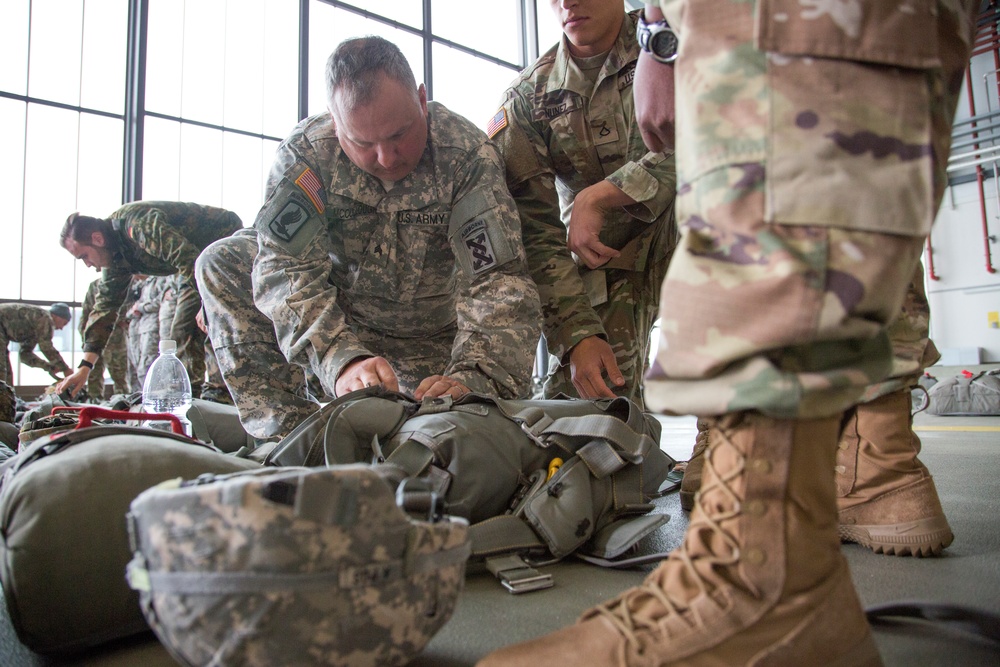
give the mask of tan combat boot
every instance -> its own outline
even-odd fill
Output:
[[[848,412],[837,455],[836,476],[840,536],[843,540],[857,543],[878,553],[920,556],[937,555],[953,541],[953,535],[943,511],[931,475],[917,457],[921,442],[912,429],[911,402],[910,392],[905,389],[857,406]]]
[[[679,495],[682,509],[689,512],[693,510],[695,501],[695,495],[701,486],[704,463],[704,453],[708,446],[710,421],[705,418],[698,418],[697,423],[698,431],[692,453],[685,466]]]
[[[683,543],[647,577],[644,583],[585,613],[577,624],[537,639],[497,651],[480,662],[480,667],[576,667],[583,664],[610,667],[651,667],[664,665],[786,667],[791,665],[861,667],[882,665],[840,549],[837,531],[835,489],[831,472],[841,418],[801,421],[777,420],[746,412],[712,420],[712,436],[705,458],[703,483]]]

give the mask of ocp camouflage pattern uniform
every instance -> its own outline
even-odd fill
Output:
[[[43,369],[49,373],[67,372],[71,370],[52,343],[52,338],[54,330],[51,316],[47,310],[34,305],[14,303],[0,304],[0,348],[3,352],[0,356],[0,379],[4,379],[10,386],[14,387],[13,366],[7,351],[10,341],[20,343],[19,361],[27,366]],[[36,345],[48,361],[41,359],[34,351]]]
[[[678,213],[683,238],[663,284],[661,349],[647,379],[646,403],[658,410],[707,416],[756,409],[774,418],[812,418],[837,414],[858,401],[869,387],[892,373],[892,350],[888,327],[898,313],[943,192],[952,120],[970,45],[968,17],[976,13],[973,0],[925,0],[904,13],[896,3],[853,2],[854,13],[796,0],[698,2],[691,0],[661,0],[661,8],[681,39],[681,51],[675,67],[677,109]]]
[[[900,313],[889,327],[888,332],[893,351],[892,369],[884,380],[868,387],[859,402],[865,403],[903,389],[913,389],[926,368],[937,363],[941,355],[929,335],[930,310],[924,287],[924,268],[922,262],[918,262],[915,273],[908,287]]]
[[[287,361],[279,348],[272,322],[254,306],[251,279],[253,263],[258,251],[257,232],[253,229],[245,229],[212,244],[202,252],[196,264],[197,282],[204,306],[209,335],[222,376],[238,409],[241,423],[247,432],[262,441],[282,438],[321,406],[308,395],[303,369]]]
[[[576,396],[569,364],[569,351],[584,338],[597,335],[611,344],[626,383],[614,392],[642,404],[642,378],[649,364],[649,335],[657,315],[660,288],[677,236],[673,207],[676,179],[672,153],[647,153],[636,122],[631,86],[639,51],[635,38],[636,12],[626,15],[617,40],[606,58],[576,61],[569,52],[566,37],[525,71],[511,85],[495,121],[500,127],[491,135],[505,160],[508,185],[518,206],[529,267],[540,294],[548,350],[561,361],[544,384],[546,398],[561,392]],[[596,271],[577,264],[567,245],[567,228],[576,194],[605,178],[638,202],[608,215],[600,237],[603,243],[623,253]]]
[[[331,116],[325,112],[302,121],[279,148],[266,188],[269,197],[256,222],[261,248],[252,273],[256,306],[274,322],[279,345],[288,360],[313,369],[331,396],[339,373],[352,361],[374,355],[385,357],[397,372],[403,392],[412,392],[424,377],[443,373],[465,384],[472,391],[507,397],[523,396],[528,390],[540,320],[537,291],[527,271],[516,208],[505,186],[500,158],[481,130],[436,102],[427,104],[428,142],[417,168],[387,191],[378,179],[355,166],[341,150]]]
[[[149,276],[137,282],[138,294],[137,299],[128,313],[129,319],[128,347],[131,370],[132,392],[141,391],[149,367],[158,355],[159,331],[159,313],[161,301],[168,282],[173,278],[169,276]]]
[[[14,423],[16,419],[16,396],[12,386],[0,379],[0,422]]]
[[[94,367],[88,376],[87,393],[93,399],[102,400],[104,396],[104,372],[105,368],[113,381],[113,394],[128,394],[130,390],[129,377],[129,369],[125,331],[128,323],[122,317],[112,333],[103,352],[94,363]],[[90,283],[82,305],[78,328],[82,341],[84,338],[86,325],[94,304],[100,279],[96,279]]]
[[[175,295],[175,310],[169,337],[178,343],[178,356],[187,360],[193,388],[204,380],[203,335],[194,320],[201,305],[194,278],[194,263],[199,253],[213,241],[229,235],[242,227],[239,217],[233,212],[219,208],[191,203],[156,201],[139,201],[124,205],[109,216],[113,229],[110,248],[113,252],[112,265],[104,269],[94,309],[86,327],[84,352],[102,353],[117,318],[118,310],[127,295],[129,282],[133,273],[160,276],[178,275],[178,286]]]

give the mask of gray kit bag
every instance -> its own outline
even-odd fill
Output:
[[[995,370],[976,374],[967,371],[962,374],[939,381],[928,390],[929,403],[927,413],[938,415],[1000,415],[1000,371]]]
[[[651,501],[665,481],[675,462],[659,448],[660,423],[626,399],[505,400],[470,394],[454,402],[448,397],[417,402],[406,396],[374,387],[340,397],[299,426],[268,455],[266,464],[319,466],[356,462],[386,462],[402,468],[408,475],[426,477],[448,504],[449,512],[470,520],[474,556],[488,557],[531,552],[552,559],[578,553],[606,565],[625,554],[636,543],[669,520],[669,515],[652,513]],[[499,576],[506,586],[510,577]]]
[[[141,593],[143,611],[160,640],[182,664],[194,666],[355,665],[386,666],[403,665],[417,655],[451,615],[463,585],[469,551],[468,524],[465,520],[433,514],[417,520],[402,512],[390,485],[372,466],[356,465],[322,469],[286,468],[203,478],[185,484],[176,479],[145,491],[133,501],[129,518],[135,554],[128,571],[129,584]]]
[[[119,426],[93,426],[56,433],[36,440],[2,466],[0,485],[0,579],[12,623],[21,642],[40,653],[64,653],[88,648],[117,638],[148,631],[136,593],[130,590],[123,576],[130,554],[125,518],[131,501],[142,491],[171,477],[194,477],[203,473],[225,473],[258,468],[259,464],[223,454],[215,448],[181,436],[148,429]]]

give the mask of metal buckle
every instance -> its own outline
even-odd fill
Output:
[[[495,575],[503,586],[512,594],[519,594],[549,588],[554,585],[551,575],[539,572],[529,565],[520,557],[516,555],[509,555],[495,558],[487,559],[486,564],[489,571]]]

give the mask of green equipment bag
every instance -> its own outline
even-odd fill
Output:
[[[90,426],[92,415],[134,420],[136,415],[86,407],[80,414],[80,428],[54,433],[35,440],[0,467],[0,580],[14,629],[22,643],[40,653],[67,653],[87,648],[121,637],[148,630],[136,594],[128,587],[123,573],[131,555],[125,520],[130,502],[142,491],[169,478],[194,477],[203,473],[225,473],[260,468],[259,464],[223,454],[218,449],[173,433],[123,426]]]
[[[303,422],[266,457],[266,465],[333,465],[351,462],[386,462],[402,468],[408,475],[425,477],[446,501],[450,513],[470,520],[474,557],[489,557],[532,552],[556,559],[572,554],[587,556],[601,564],[612,565],[642,539],[669,520],[669,515],[652,513],[651,499],[659,494],[675,461],[659,448],[660,422],[625,398],[598,400],[507,400],[469,394],[456,401],[447,397],[417,402],[406,396],[375,387],[342,396]],[[510,577],[499,576],[506,586]]]
[[[128,569],[129,584],[141,593],[143,611],[160,640],[181,664],[195,666],[359,665],[378,666],[404,665],[417,655],[451,615],[462,587],[470,548],[466,520],[441,515],[441,504],[427,492],[408,493],[406,481],[395,492],[385,473],[401,478],[388,466],[355,465],[326,468],[271,468],[223,476],[204,476],[191,482],[171,481],[145,491],[132,502],[129,517],[135,555]],[[409,517],[396,503],[422,508],[421,518]]]

